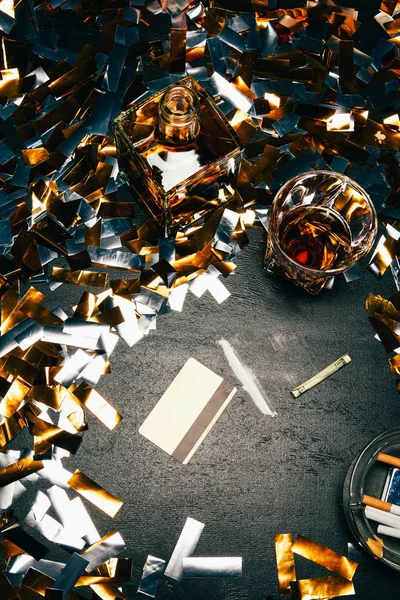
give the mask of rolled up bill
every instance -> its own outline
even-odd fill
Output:
[[[325,379],[333,374],[347,364],[351,363],[351,358],[347,353],[321,371],[306,381],[302,384],[296,387],[290,392],[293,397],[296,398],[298,397],[308,390],[320,383]]]

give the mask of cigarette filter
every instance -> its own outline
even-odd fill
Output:
[[[364,505],[368,506],[385,511],[394,515],[400,516],[400,506],[366,495],[364,495],[362,501]]]

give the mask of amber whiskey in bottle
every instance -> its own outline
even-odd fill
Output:
[[[187,77],[138,103],[118,117],[114,123],[114,128],[120,167],[127,180],[153,217],[170,232],[185,228],[209,214],[232,197],[242,157],[242,148],[234,130],[209,93],[205,90],[191,77]]]

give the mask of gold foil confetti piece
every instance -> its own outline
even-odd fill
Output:
[[[393,130],[398,131],[400,130],[400,117],[397,113],[383,119],[383,123],[388,127],[392,128]]]
[[[373,537],[375,538],[369,538],[366,542],[368,547],[372,553],[372,554],[378,558],[382,558],[383,556],[383,552],[384,544],[382,539],[381,539],[377,536]]]
[[[45,596],[47,588],[51,588],[55,580],[51,577],[33,567],[30,567],[24,576],[22,580],[22,585],[34,591],[40,595]]]
[[[296,580],[296,574],[294,558],[292,547],[292,534],[277,534],[275,537],[275,544],[276,560],[278,575],[279,593],[283,595],[291,595],[291,588],[290,586],[291,582]]]
[[[49,325],[58,326],[62,325],[63,321],[57,316],[42,305],[38,303],[31,299],[27,299],[29,300],[24,301],[21,307],[21,311],[27,316],[38,322],[43,325]]]
[[[73,394],[101,421],[111,430],[115,428],[123,418],[99,393],[84,382],[82,382],[78,387],[73,390]]]
[[[372,272],[377,275],[382,276],[398,251],[400,244],[399,239],[396,239],[389,234],[386,238],[382,238],[375,250],[375,251],[370,261],[369,267]]]
[[[2,568],[0,566],[0,597],[5,600],[21,600],[19,595],[10,582]]]
[[[328,131],[354,131],[354,122],[350,113],[336,113],[334,116],[327,120],[326,125]]]
[[[291,585],[293,600],[327,600],[338,597],[350,595],[354,595],[355,591],[353,583],[337,575],[310,579],[299,580],[291,583]]]
[[[113,557],[105,561],[104,565],[106,569],[109,576],[117,581],[128,581],[131,579],[133,570],[133,562],[131,558]]]
[[[0,449],[2,449],[27,426],[20,414],[17,413],[0,425]]]
[[[253,121],[247,114],[240,110],[237,110],[234,116],[230,122],[233,128],[236,132],[240,141],[243,145],[247,144],[256,132],[257,128]]]
[[[113,308],[98,315],[93,316],[91,319],[92,321],[103,324],[107,324],[113,327],[115,327],[120,324],[124,322],[124,317],[119,307],[117,306]]]
[[[39,418],[28,413],[26,417],[28,421],[29,430],[35,439],[35,455],[45,454],[48,450],[49,443],[65,449],[72,453],[76,453],[82,441],[82,438],[76,435],[54,426]]]
[[[370,293],[367,298],[365,305],[366,309],[373,313],[374,312],[379,313],[392,319],[396,320],[400,322],[400,311],[395,306],[392,301],[386,299],[379,295],[374,294]]]
[[[51,387],[47,385],[35,385],[30,388],[28,395],[28,397],[42,403],[51,408],[55,410],[60,410],[62,406],[65,399],[69,396],[69,392],[63,386]]]
[[[32,456],[28,456],[17,461],[8,466],[7,466],[0,470],[0,486],[5,486],[38,471],[44,467],[43,462],[39,460],[34,460]]]
[[[90,562],[86,570],[90,573],[112,557],[116,556],[125,550],[126,546],[121,534],[115,531],[111,531],[82,552],[82,556]]]
[[[44,148],[36,148],[32,149],[22,150],[22,156],[25,164],[28,165],[35,166],[40,164],[48,160],[50,156],[48,151]]]
[[[122,506],[123,502],[108,492],[80,471],[80,470],[76,470],[68,482],[68,485],[101,510],[111,517],[115,516]]]
[[[27,554],[37,561],[41,560],[48,552],[48,548],[36,539],[25,530],[18,521],[14,519],[10,522],[2,527],[1,530],[2,537],[7,539],[18,545]],[[26,556],[17,557],[13,565],[21,559],[21,562],[25,562]]]
[[[359,564],[318,543],[299,535],[293,545],[293,552],[311,561],[336,573],[345,579],[351,581]]]
[[[111,583],[112,584],[96,584],[90,586],[93,591],[96,595],[95,597],[104,600],[128,600],[125,594],[119,590],[117,586]]]
[[[19,283],[16,287],[12,287],[3,294],[1,298],[1,324],[3,324],[7,319],[16,307],[18,303],[19,299]]]
[[[27,394],[30,388],[17,378],[12,383],[6,394],[0,404],[0,414],[8,418],[12,417]]]
[[[74,318],[85,320],[89,319],[92,315],[95,309],[96,305],[96,299],[95,295],[87,291],[84,291],[74,311]]]
[[[2,336],[11,329],[26,318],[26,314],[21,311],[21,308],[24,303],[29,300],[40,303],[45,297],[42,293],[35,289],[36,288],[31,287],[22,298],[18,302],[5,320],[2,320],[1,330]]]
[[[14,354],[9,353],[7,356],[0,360],[1,369],[6,373],[23,381],[30,385],[34,383],[39,376],[39,370],[32,365],[26,360],[20,358]]]
[[[0,543],[0,547],[2,554],[3,552],[3,557],[6,563],[12,558],[16,556],[18,556],[24,553],[24,550],[20,548],[15,544],[11,542],[8,540],[1,540]]]
[[[394,357],[390,358],[389,359],[389,364],[391,373],[396,379],[400,379],[400,355],[395,355]]]
[[[109,286],[109,277],[108,273],[100,273],[92,271],[79,270],[73,271],[57,267],[52,267],[52,281],[60,283],[68,283],[76,285],[85,286],[101,287],[104,288]]]

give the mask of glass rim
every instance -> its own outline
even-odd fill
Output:
[[[174,84],[165,91],[160,100],[158,107],[159,115],[169,124],[171,124],[177,127],[185,127],[194,121],[198,116],[200,105],[198,97],[196,93],[189,86],[181,84]],[[172,110],[169,105],[169,101],[174,99],[174,96],[178,96],[180,95],[187,98],[188,104],[188,111],[179,113]]]
[[[269,228],[268,234],[271,238],[272,244],[275,251],[277,250],[294,266],[311,275],[319,275],[324,279],[343,273],[349,269],[370,251],[374,243],[376,236],[378,227],[376,210],[368,193],[356,182],[351,178],[341,173],[324,169],[326,170],[315,170],[299,174],[292,178],[282,185],[276,193],[271,207],[270,224],[276,210],[276,199],[281,192],[288,186],[292,184],[298,179],[306,177],[307,178],[313,177],[317,175],[335,175],[340,179],[349,183],[360,192],[365,199],[371,210],[373,217],[373,224],[374,234],[362,254],[349,265],[325,270],[309,268],[296,261],[287,254],[280,245],[278,236]]]

